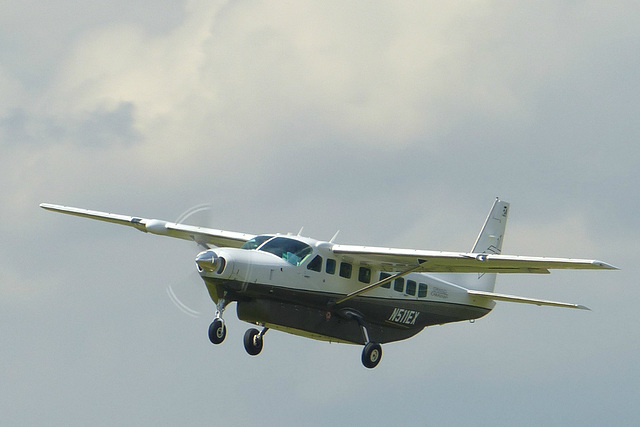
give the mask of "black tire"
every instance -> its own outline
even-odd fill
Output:
[[[226,336],[226,327],[224,323],[221,318],[216,318],[211,324],[208,331],[208,335],[210,340],[213,344],[219,344],[223,342]]]
[[[382,357],[382,349],[380,344],[370,342],[365,345],[362,354],[362,362],[365,367],[371,369],[376,367],[380,361]]]
[[[246,351],[249,355],[254,356],[258,355],[261,351],[263,347],[263,339],[259,336],[260,332],[256,329],[252,328],[246,331],[244,335],[244,346]]]

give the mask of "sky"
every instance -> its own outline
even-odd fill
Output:
[[[640,421],[640,332],[636,314],[640,296],[637,259],[640,165],[640,5],[634,1],[496,1],[404,2],[114,1],[74,2],[68,0],[0,2],[0,237],[0,383],[0,417],[6,425],[333,425],[638,425]],[[496,292],[585,304],[592,312],[500,302],[489,315],[477,321],[431,327],[409,340],[383,345],[383,360],[373,371],[361,367],[361,346],[319,342],[270,331],[258,358],[246,355],[241,337],[248,325],[236,320],[234,304],[226,310],[227,340],[218,347],[209,343],[206,330],[216,311],[193,267],[196,244],[139,233],[133,229],[45,212],[37,204],[47,202],[172,221],[203,202],[212,208],[188,219],[198,225],[248,233],[293,232],[328,240],[339,230],[338,243],[458,251],[469,251],[495,196],[512,203],[503,254],[596,258],[620,267],[619,271],[563,271],[545,275],[500,275]],[[200,316],[188,316],[168,298],[168,288]]]

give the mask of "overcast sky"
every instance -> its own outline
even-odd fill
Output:
[[[638,262],[640,195],[640,5],[635,1],[290,2],[144,1],[77,2],[68,0],[0,2],[0,257],[0,383],[0,419],[6,425],[331,425],[640,425],[640,350]],[[339,243],[450,250],[469,250],[496,195],[512,203],[503,253],[594,258],[622,267],[614,272],[554,272],[550,276],[500,275],[497,292],[585,304],[592,312],[501,303],[483,320],[428,328],[413,339],[383,346],[384,358],[374,371],[361,367],[361,347],[319,342],[270,331],[261,356],[249,357],[241,346],[246,325],[236,319],[234,304],[225,313],[229,333],[223,346],[210,345],[206,330],[216,311],[194,270],[195,244],[140,233],[123,227],[57,215],[37,208],[42,201],[174,221],[192,206],[208,202],[213,209],[190,220],[216,228],[250,232],[298,232],[328,241],[339,228]],[[167,296],[168,286],[201,317],[186,316]]]

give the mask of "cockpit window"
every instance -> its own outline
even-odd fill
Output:
[[[268,252],[280,257],[293,265],[297,266],[301,265],[304,261],[312,252],[312,248],[308,245],[297,240],[284,237],[275,237],[260,247],[260,251]]]
[[[273,237],[274,236],[264,235],[259,235],[249,240],[243,244],[241,248],[244,249],[250,250],[258,248],[261,244]]]

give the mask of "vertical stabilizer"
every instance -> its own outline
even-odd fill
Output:
[[[507,220],[509,208],[510,204],[497,198],[493,205],[477,238],[471,252],[474,253],[501,254],[503,241]],[[493,292],[497,275],[494,273],[480,273],[467,276],[461,285],[471,289]]]
[[[471,252],[474,253],[500,254],[502,249],[503,238],[507,220],[509,207],[509,203],[502,201],[498,198],[495,202],[476,240]]]

